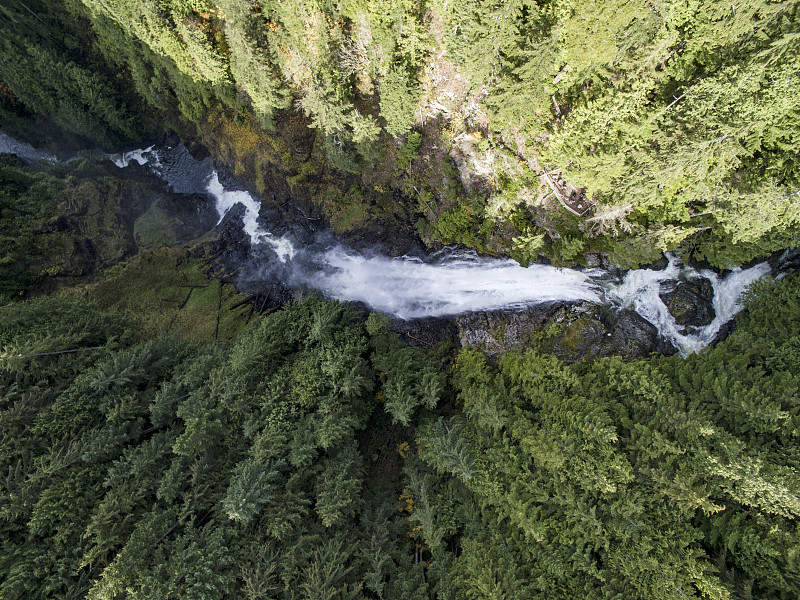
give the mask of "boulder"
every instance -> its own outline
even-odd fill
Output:
[[[438,346],[444,343],[457,346],[458,329],[452,318],[443,317],[430,317],[406,321],[395,318],[390,321],[390,329],[399,334],[406,343],[412,346],[417,346],[428,349]]]
[[[219,219],[218,214],[212,200],[205,194],[179,194],[166,193],[156,195],[147,211],[136,220],[134,226],[134,235],[138,249],[149,249],[158,247],[179,245],[197,239],[212,230]]]
[[[679,279],[677,283],[673,282],[661,289],[659,295],[678,325],[684,328],[685,333],[692,333],[712,322],[715,316],[713,305],[714,290],[712,284],[708,279],[701,277],[691,279]]]

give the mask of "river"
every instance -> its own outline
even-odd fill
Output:
[[[708,270],[698,271],[681,263],[677,257],[669,256],[669,265],[663,270],[643,269],[628,271],[621,280],[600,269],[567,269],[538,264],[523,267],[511,259],[482,257],[471,251],[446,249],[423,258],[410,256],[390,257],[374,253],[357,252],[327,238],[327,242],[301,247],[290,236],[276,236],[259,216],[260,202],[246,191],[226,189],[210,159],[196,161],[184,147],[157,148],[151,147],[109,156],[119,168],[125,168],[132,162],[147,166],[177,193],[207,193],[213,198],[221,221],[234,206],[243,205],[242,225],[253,247],[269,247],[281,263],[289,286],[309,286],[332,299],[363,302],[371,308],[404,319],[449,316],[468,312],[518,308],[551,301],[583,301],[632,309],[651,323],[684,355],[699,350],[710,342],[722,326],[741,309],[740,298],[748,286],[772,270],[765,261],[747,269],[734,269],[723,276]],[[678,326],[658,292],[671,281],[694,278],[707,278],[714,290],[713,304],[715,316],[712,322],[690,334]],[[56,159],[0,133],[0,152],[12,152],[27,160]]]

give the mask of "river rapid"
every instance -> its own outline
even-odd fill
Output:
[[[772,270],[766,261],[746,269],[734,269],[722,276],[710,270],[697,270],[669,255],[667,268],[629,270],[621,280],[600,269],[575,270],[535,264],[523,268],[513,260],[478,256],[475,252],[448,248],[423,258],[411,256],[391,257],[354,251],[336,241],[299,248],[291,237],[273,235],[259,216],[260,203],[247,191],[226,189],[209,159],[196,162],[182,146],[168,149],[146,148],[111,157],[122,169],[133,161],[148,166],[177,192],[206,192],[213,198],[221,221],[234,206],[243,206],[242,226],[253,247],[268,246],[285,266],[289,285],[312,287],[332,299],[363,302],[371,308],[404,319],[450,316],[469,312],[519,308],[554,301],[578,302],[582,301],[632,309],[652,324],[684,355],[698,351],[712,341],[722,326],[741,310],[741,296],[748,286]],[[706,325],[689,330],[677,324],[659,292],[680,280],[688,281],[707,278],[713,290],[714,319]]]
[[[260,202],[247,191],[232,189],[223,184],[210,158],[196,161],[182,145],[171,148],[151,147],[108,156],[118,167],[125,168],[133,162],[146,166],[176,193],[207,193],[213,200],[221,222],[234,207],[240,214],[243,229],[249,239],[255,260],[279,260],[284,284],[290,287],[311,287],[332,299],[363,302],[373,310],[386,313],[405,320],[456,315],[471,312],[521,308],[554,301],[595,303],[633,310],[649,322],[684,355],[698,351],[712,341],[719,331],[741,308],[740,298],[748,286],[772,270],[766,261],[746,269],[734,269],[722,275],[708,270],[698,271],[670,255],[667,268],[630,270],[621,279],[600,268],[577,270],[534,264],[524,268],[511,259],[482,257],[473,252],[449,248],[423,257],[411,256],[390,257],[376,253],[356,252],[326,235],[311,244],[301,245],[289,235],[275,235],[260,216]],[[689,281],[705,278],[713,290],[714,318],[704,326],[688,328],[679,325],[663,300],[663,291],[681,281]],[[11,152],[26,160],[55,160],[55,158],[0,133],[0,152]]]

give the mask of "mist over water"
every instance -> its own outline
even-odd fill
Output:
[[[513,260],[481,258],[468,254],[454,254],[430,263],[411,257],[390,258],[382,256],[366,257],[336,245],[319,256],[319,261],[323,268],[315,272],[306,272],[301,275],[305,283],[336,299],[361,301],[376,310],[392,314],[403,319],[451,315],[475,311],[517,307],[557,300],[600,302],[599,290],[585,274],[576,271],[540,265],[523,268]]]
[[[7,135],[0,131],[0,153],[8,153],[13,154],[25,160],[33,161],[44,160],[54,162],[59,161],[56,157],[43,151],[38,150],[29,144],[17,140]]]
[[[313,287],[332,299],[363,302],[373,309],[407,319],[456,315],[467,312],[519,308],[551,301],[580,301],[609,304],[634,310],[650,322],[685,355],[700,350],[712,340],[722,326],[741,310],[740,297],[750,284],[770,272],[769,264],[763,263],[745,270],[736,269],[722,277],[711,271],[697,271],[681,264],[678,258],[670,256],[667,268],[660,270],[641,269],[629,271],[622,280],[609,280],[607,272],[597,269],[580,271],[536,264],[523,268],[513,260],[479,257],[475,253],[449,249],[432,255],[425,260],[415,257],[391,257],[358,253],[335,242],[318,242],[306,247],[297,247],[288,236],[279,237],[271,233],[259,215],[261,204],[246,191],[231,189],[222,183],[210,159],[195,160],[183,146],[155,149],[151,147],[109,156],[119,168],[124,168],[133,162],[147,166],[177,193],[206,193],[213,198],[221,221],[234,206],[243,205],[242,227],[254,248],[270,248],[280,263],[287,285]],[[714,290],[713,307],[716,315],[712,322],[689,335],[676,322],[659,295],[660,287],[679,278],[688,279],[702,277],[708,279]],[[54,158],[0,133],[0,152],[11,152],[30,160]],[[264,273],[274,270],[264,265]]]

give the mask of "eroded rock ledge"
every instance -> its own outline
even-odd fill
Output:
[[[656,354],[671,355],[677,352],[674,346],[660,336],[655,326],[633,311],[585,302],[552,302],[530,307],[459,315],[455,319],[461,344],[476,347],[494,357],[515,348],[532,347],[555,355],[567,363],[616,355],[628,359]]]

